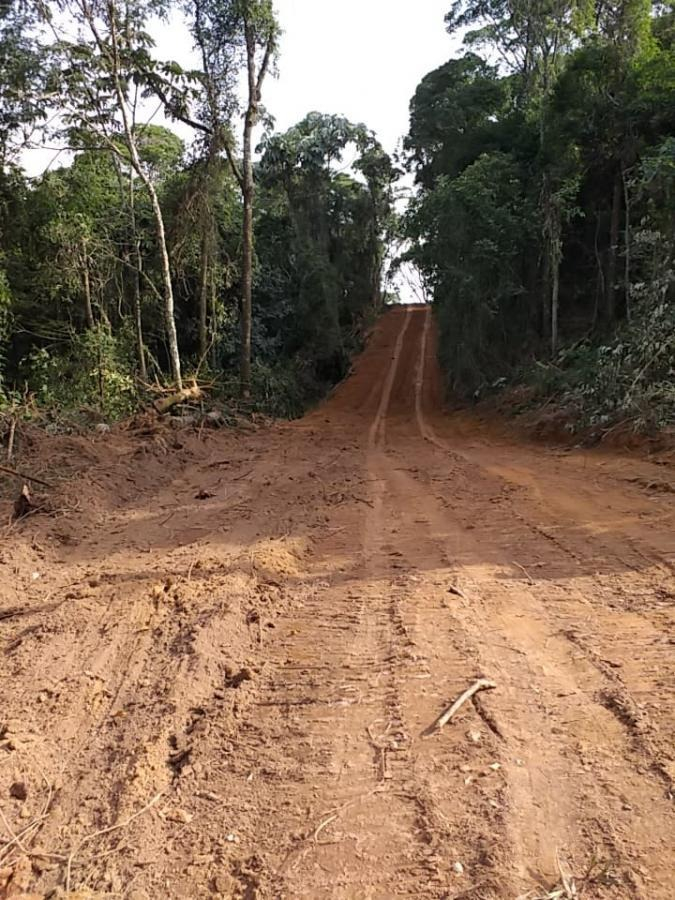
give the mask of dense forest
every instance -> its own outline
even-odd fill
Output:
[[[194,376],[224,397],[239,397],[272,414],[296,414],[345,374],[362,331],[380,305],[386,237],[392,226],[392,165],[371,131],[340,116],[313,113],[285,133],[274,133],[262,102],[265,80],[276,61],[279,29],[270,0],[239,2],[194,0],[182,5],[144,0],[123,3],[87,0],[25,5],[18,1],[0,6],[0,117],[0,387],[3,404],[57,410],[83,408],[95,417],[117,417],[131,411],[152,388],[170,384],[177,389]],[[186,17],[200,68],[190,71],[153,55],[152,23],[171,14]],[[38,178],[26,179],[20,165],[25,148],[41,148],[54,161]],[[172,129],[151,122],[159,107],[166,121],[180,123],[193,138],[185,143]],[[66,165],[60,148],[71,151]]]
[[[519,396],[526,405],[556,402],[575,424],[605,426],[621,420],[645,431],[671,422],[674,410],[675,310],[673,295],[675,152],[675,13],[671,2],[588,0],[456,0],[446,18],[447,30],[462,39],[466,50],[424,77],[411,102],[410,127],[399,161],[416,178],[415,194],[403,216],[393,211],[397,170],[371,131],[338,115],[312,113],[285,133],[276,132],[264,104],[265,86],[277,64],[280,32],[272,0],[61,0],[33,3],[11,0],[0,7],[0,404],[26,410],[83,409],[97,419],[125,416],[162,386],[180,389],[195,378],[219,395],[274,414],[296,415],[345,374],[363,333],[385,300],[385,266],[397,245],[407,248],[401,259],[418,267],[438,315],[441,360],[453,395],[470,400],[515,384],[529,385]],[[151,35],[154,22],[175,15],[186,21],[197,66],[192,71],[157,56]],[[46,154],[43,174],[28,179],[20,163],[30,147]]]
[[[612,3],[583,0],[456,0],[446,20],[448,31],[461,33],[466,52],[425,76],[411,104],[411,126],[405,144],[407,162],[420,189],[404,224],[413,245],[409,255],[421,269],[435,301],[441,328],[441,355],[453,392],[472,398],[514,382],[530,384],[527,403],[556,402],[568,411],[570,424],[602,426],[622,420],[643,431],[675,421],[675,311],[673,255],[675,232],[675,16],[673,4],[636,0]]]

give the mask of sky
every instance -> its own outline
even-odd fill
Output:
[[[451,0],[375,0],[276,0],[275,6],[282,29],[277,77],[267,80],[263,92],[264,105],[276,121],[276,130],[285,130],[299,121],[310,111],[341,114],[353,121],[362,122],[375,131],[386,150],[392,152],[408,126],[408,105],[418,83],[426,73],[448,60],[457,49],[457,41],[445,32],[444,17],[451,5]],[[197,65],[188,52],[190,38],[178,23],[155,30],[159,57],[173,58],[185,65]]]
[[[450,0],[358,0],[341,0],[337,3],[326,0],[277,0],[276,6],[283,31],[278,78],[266,85],[264,103],[277,121],[277,128],[284,129],[298,121],[309,111],[343,114],[351,120],[363,122],[375,131],[386,150],[391,152],[408,127],[408,104],[418,83],[427,72],[443,63],[453,54],[454,40],[446,33],[443,20],[451,5]]]

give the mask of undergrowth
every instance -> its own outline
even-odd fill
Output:
[[[586,339],[562,350],[553,362],[537,364],[524,374],[523,381],[533,389],[526,406],[539,407],[544,403],[553,404],[568,413],[567,429],[572,433],[586,429],[604,429],[626,422],[635,433],[649,434],[675,425],[675,304],[664,299],[656,305],[638,308],[631,322],[623,325],[608,342],[596,342]]]

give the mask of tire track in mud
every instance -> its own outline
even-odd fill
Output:
[[[653,702],[673,668],[668,642],[670,607],[663,573],[618,533],[590,529],[571,507],[560,520],[523,486],[502,478],[500,448],[480,447],[475,460],[437,409],[439,392],[431,316],[426,308],[388,312],[348,381],[303,421],[266,430],[228,457],[202,460],[156,496],[160,511],[130,507],[110,520],[119,533],[95,536],[75,552],[76,572],[63,568],[63,585],[99,566],[100,581],[24,638],[0,658],[15,681],[12,772],[0,766],[0,795],[17,772],[34,786],[40,777],[31,756],[36,749],[56,791],[37,849],[64,853],[86,834],[136,813],[160,789],[163,798],[131,826],[92,842],[74,862],[74,884],[111,897],[171,898],[455,898],[511,900],[533,889],[545,893],[558,881],[556,850],[581,878],[597,852],[603,861],[584,895],[602,900],[669,900],[674,820],[668,794],[670,713]],[[438,734],[423,734],[443,709],[478,676],[494,677],[499,687],[469,704]],[[62,883],[63,862],[34,858],[34,886],[45,894]],[[33,689],[36,668],[48,690],[40,700]],[[194,502],[198,488],[217,497]]]
[[[612,697],[621,711],[623,693],[616,699],[617,675],[599,666],[586,649],[583,667],[573,660],[565,643],[569,636],[561,627],[565,617],[555,616],[551,623],[549,611],[534,595],[529,584],[518,583],[517,612],[504,607],[514,594],[494,582],[514,565],[499,549],[508,534],[507,548],[527,547],[534,529],[520,516],[516,529],[491,508],[488,546],[480,547],[475,535],[450,520],[432,495],[419,505],[427,516],[436,508],[435,531],[444,532],[455,558],[453,567],[470,600],[461,602],[463,627],[470,632],[492,672],[501,671],[503,681],[509,685],[510,708],[496,716],[500,731],[527,762],[522,768],[510,768],[511,809],[521,821],[509,835],[516,846],[512,857],[521,860],[520,877],[525,877],[524,862],[537,863],[541,871],[551,870],[552,851],[563,846],[574,847],[573,833],[584,834],[587,857],[592,843],[603,846],[621,868],[625,887],[634,896],[657,896],[653,887],[641,886],[632,869],[635,857],[626,841],[616,837],[608,840],[608,829],[598,811],[607,806],[608,796],[617,798],[622,811],[632,811],[648,795],[673,827],[672,805],[649,777],[649,768],[654,768],[663,781],[664,768],[654,761],[651,748],[645,740],[638,742],[643,761],[647,757],[647,772],[633,761],[629,741],[608,715],[600,716],[597,703],[612,710]],[[583,761],[592,770],[592,779],[572,761],[580,748],[568,739],[580,736],[578,725],[568,737],[569,727],[561,720],[552,730],[547,719],[554,717],[556,686],[569,695],[582,696],[594,682],[595,689],[581,714],[586,720],[586,739],[593,733],[596,754],[601,734],[605,742],[599,763],[606,763],[619,749],[631,769],[607,780],[597,759]],[[439,450],[448,451],[424,416],[422,398],[424,365],[429,318],[421,338],[416,390],[416,416],[420,435]],[[538,694],[542,694],[548,682],[548,697],[534,697],[534,708],[541,708],[539,724],[514,702],[514,690],[531,699],[531,684]],[[648,877],[667,892],[669,860]],[[471,512],[475,511],[478,499],[476,485],[484,475],[477,469],[466,481],[472,483]],[[506,647],[491,647],[481,636],[492,631],[507,639]],[[586,787],[571,800],[567,778]],[[518,735],[508,721],[526,720],[525,733]],[[556,836],[554,823],[557,819],[568,828]],[[633,836],[641,831],[638,815],[632,821]],[[395,477],[401,482],[411,477],[398,468]],[[503,658],[502,649],[513,650],[517,658]],[[581,617],[585,611],[578,607],[565,613]],[[401,496],[411,496],[410,488],[399,484]],[[567,801],[567,814],[560,815],[561,797]],[[544,835],[550,846],[532,845]],[[548,792],[554,807],[541,804]],[[518,628],[518,618],[526,621],[527,629]],[[531,772],[538,772],[539,784],[531,779]],[[562,752],[550,755],[557,744]],[[575,809],[585,810],[581,816],[573,814]],[[556,550],[567,550],[556,541]],[[556,789],[555,777],[563,778]],[[521,777],[526,770],[529,782]],[[594,790],[599,783],[604,791]]]

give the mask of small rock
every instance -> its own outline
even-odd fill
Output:
[[[497,771],[501,769],[501,764],[499,763],[492,763],[494,764],[490,764],[488,768],[493,771]]]
[[[231,833],[226,836],[226,840],[229,842],[233,843],[238,841],[238,839],[236,835],[232,833]]]
[[[179,808],[168,813],[166,816],[167,819],[181,824],[188,824],[192,821],[193,817],[191,814],[184,810]]]
[[[25,783],[20,781],[15,781],[10,787],[9,793],[11,797],[20,801],[24,801],[27,799],[28,793],[27,787]]]
[[[467,737],[472,743],[477,744],[481,742],[482,736],[482,732],[475,730],[469,730],[467,733]]]
[[[464,871],[464,867],[461,862],[458,861],[453,864],[453,871],[458,875],[463,875]]]

